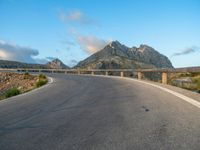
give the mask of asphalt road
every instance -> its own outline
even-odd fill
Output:
[[[12,98],[8,100],[0,101],[0,150],[84,150],[155,150],[159,149],[164,150],[200,150],[200,109],[180,99],[175,96],[151,86],[136,82],[121,79],[98,77],[58,74],[56,75],[50,75],[54,78],[54,82],[43,88],[25,95]]]

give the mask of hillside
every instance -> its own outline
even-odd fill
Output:
[[[30,68],[41,69],[45,69],[48,67],[46,65],[38,64],[30,64],[21,62],[13,61],[4,60],[0,60],[0,68]]]
[[[26,68],[41,69],[69,69],[69,67],[65,65],[62,61],[58,59],[56,59],[52,60],[53,61],[46,63],[48,64],[32,64],[20,62],[15,61],[1,60],[0,61],[0,68]]]
[[[117,41],[113,41],[101,50],[82,61],[78,63],[75,67],[76,68],[82,68],[103,69],[116,69],[121,68],[126,69],[130,68],[131,69],[137,68],[135,69],[142,68],[173,68],[172,64],[168,58],[157,51],[151,47],[147,45],[140,45],[140,47],[139,48],[135,47],[130,48],[124,45],[123,45]]]

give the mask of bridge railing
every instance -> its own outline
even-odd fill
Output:
[[[108,73],[118,72],[122,78],[123,77],[125,72],[130,72],[134,74],[137,74],[137,78],[140,80],[143,79],[144,75],[144,73],[150,72],[155,73],[155,72],[163,74],[161,76],[162,82],[163,84],[167,84],[168,82],[168,75],[173,76],[173,74],[178,73],[200,73],[200,66],[196,66],[198,67],[194,67],[176,68],[170,68],[152,69],[42,69],[24,68],[14,68],[10,69],[4,68],[0,68],[0,71],[5,71],[30,72],[36,72],[43,73],[41,72],[56,73],[62,73],[69,74],[67,73],[82,74],[89,74],[94,75],[99,72],[100,72],[107,76],[110,74]]]

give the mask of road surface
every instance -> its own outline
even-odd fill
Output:
[[[154,87],[133,81],[113,78],[109,78],[94,76],[80,76],[76,75],[52,74],[54,82],[45,87],[21,96],[14,97],[7,100],[0,101],[0,150],[92,150],[146,150],[155,150],[159,149],[164,150],[200,150],[200,109],[192,105],[173,95]]]

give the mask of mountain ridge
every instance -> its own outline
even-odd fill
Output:
[[[34,64],[22,62],[16,61],[4,60],[0,60],[0,68],[12,68],[10,69],[19,68],[24,68],[39,69],[67,69],[71,68],[69,67],[62,62],[62,61],[58,59],[55,59],[51,61],[46,64]]]
[[[122,44],[118,41],[112,41],[104,47],[104,48],[81,61],[75,66],[72,68],[94,69],[140,69],[169,68],[173,68],[172,64],[168,58],[165,55],[161,54],[153,48],[145,44],[142,44],[138,47],[132,46],[134,47],[126,47],[128,46]],[[46,64],[32,64],[14,61],[2,60],[0,60],[0,68],[25,68],[46,69],[70,69],[70,68],[57,58],[56,58]]]
[[[104,48],[88,57],[82,61],[81,61],[74,67],[77,68],[82,68],[103,69],[122,69],[145,68],[173,68],[172,64],[168,58],[165,55],[161,54],[153,48],[147,45],[143,44],[141,44],[138,48],[136,47],[131,47],[131,48],[124,45],[117,41],[113,41],[104,47]]]

